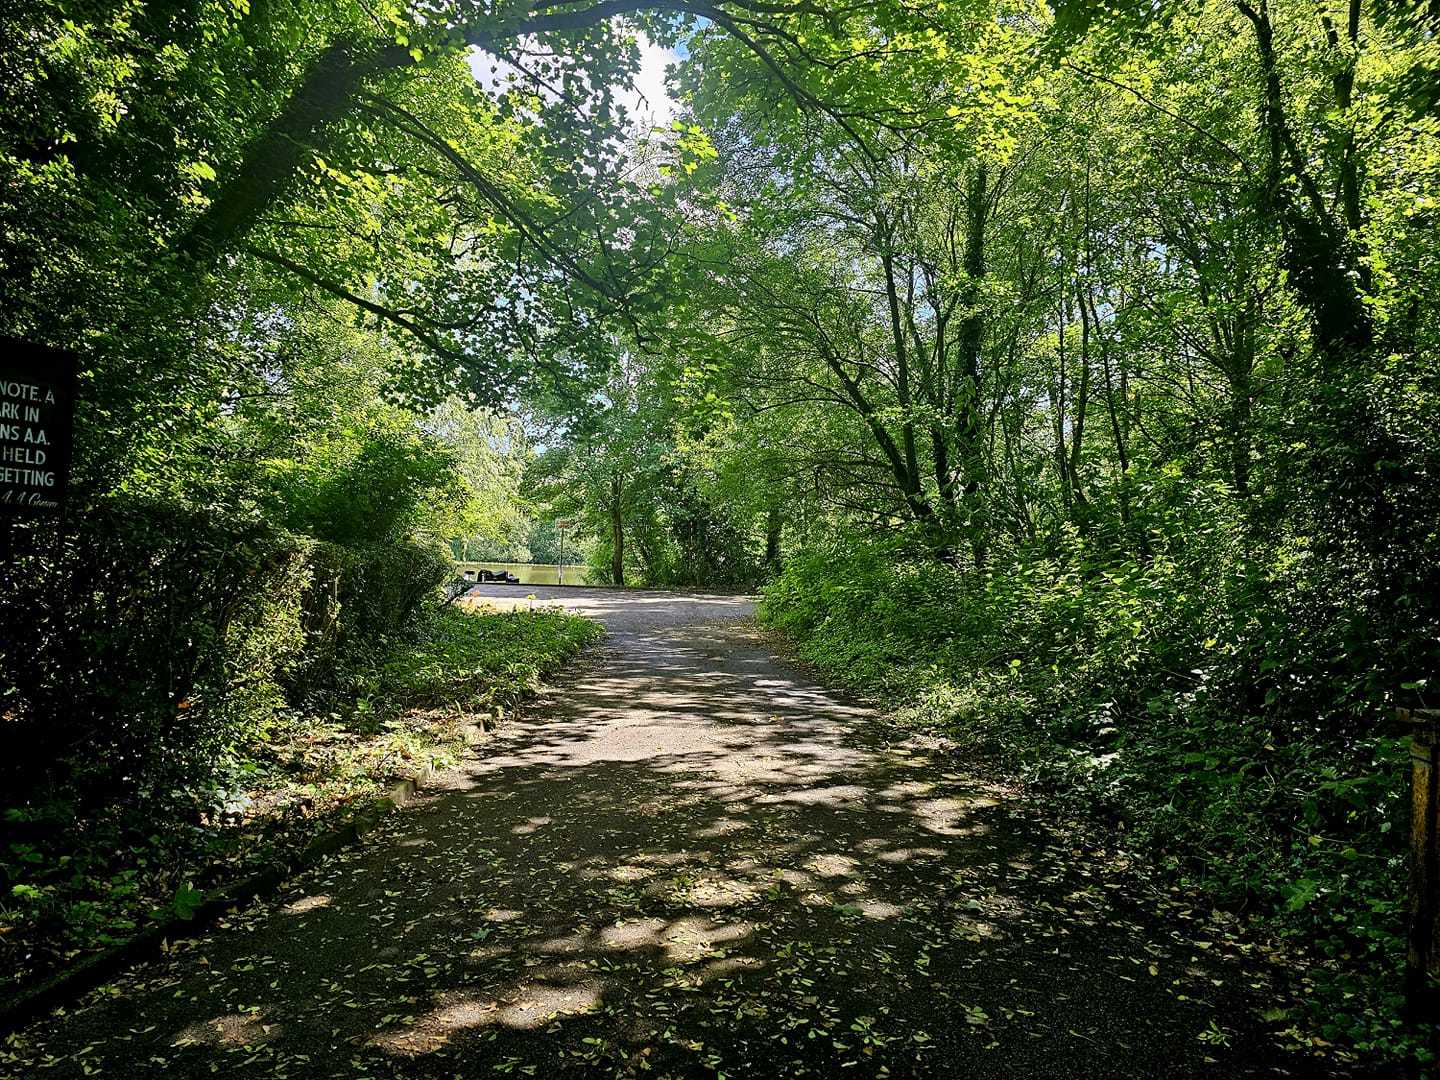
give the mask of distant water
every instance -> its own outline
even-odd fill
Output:
[[[557,564],[506,563],[502,562],[460,562],[455,565],[462,576],[468,572],[471,579],[475,578],[477,570],[484,569],[493,572],[505,571],[519,578],[521,584],[554,585],[562,583],[559,579]],[[582,564],[564,564],[563,569],[563,584],[570,585],[591,584],[589,568]]]

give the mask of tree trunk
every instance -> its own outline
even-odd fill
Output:
[[[1089,311],[1077,284],[1076,300],[1081,322],[1080,354],[1078,360],[1080,368],[1078,385],[1074,399],[1071,439],[1067,471],[1070,478],[1073,501],[1079,513],[1078,524],[1083,528],[1088,522],[1088,505],[1081,479],[1081,455],[1088,411],[1090,384],[1090,349],[1091,329]]]
[[[1245,327],[1237,327],[1236,346],[1230,378],[1231,398],[1229,416],[1231,448],[1232,481],[1237,496],[1242,502],[1248,499],[1250,491],[1250,459],[1252,440],[1252,394],[1253,354],[1247,339],[1251,331]]]
[[[1287,115],[1267,2],[1261,0],[1257,9],[1245,0],[1238,0],[1237,7],[1253,23],[1263,81],[1258,123],[1267,145],[1265,180],[1260,194],[1265,208],[1278,223],[1284,242],[1284,262],[1297,296],[1314,320],[1316,342],[1324,361],[1336,368],[1347,365],[1353,354],[1368,352],[1374,345],[1374,324],[1357,284],[1362,279],[1355,245],[1331,216],[1311,174],[1309,165],[1297,141]],[[1290,189],[1291,179],[1300,188],[1299,199]]]
[[[623,481],[617,478],[612,481],[612,495],[610,511],[611,517],[612,544],[611,571],[612,582],[617,586],[624,586],[624,520],[622,499],[623,489]]]
[[[1062,503],[1068,516],[1072,507],[1072,489],[1068,469],[1068,458],[1066,442],[1067,388],[1067,374],[1066,330],[1069,318],[1068,294],[1062,291],[1058,309],[1057,322],[1056,377],[1049,383],[1049,391],[1054,437],[1053,453]]]
[[[958,418],[958,438],[963,478],[963,502],[975,568],[983,571],[988,557],[989,523],[983,502],[988,470],[983,451],[981,392],[985,320],[982,308],[982,287],[986,273],[985,230],[989,193],[987,168],[982,164],[976,166],[967,186],[965,267],[968,311],[960,326],[959,346],[961,389],[955,400],[961,412]]]
[[[317,147],[325,145],[332,122],[348,113],[365,82],[376,74],[412,62],[408,50],[394,44],[381,48],[345,36],[331,43],[317,59],[274,121],[247,147],[236,172],[215,195],[210,204],[175,247],[179,254],[188,260],[209,261],[217,253],[233,246],[262,214],[282,198]]]
[[[890,228],[883,218],[876,225],[877,242],[880,246],[880,257],[885,276],[886,291],[896,368],[896,388],[901,416],[901,444],[905,473],[911,485],[906,495],[919,496],[921,483],[914,423],[914,415],[909,372],[909,351],[906,345],[897,286]]]
[[[779,504],[772,504],[768,509],[767,516],[766,539],[764,562],[766,569],[773,575],[778,575],[781,569],[781,543],[784,520]]]
[[[1362,291],[1358,240],[1328,210],[1288,117],[1267,1],[1237,0],[1237,7],[1253,24],[1263,83],[1257,122],[1267,146],[1265,177],[1259,193],[1261,205],[1279,229],[1283,242],[1283,262],[1299,303],[1311,316],[1317,366],[1312,394],[1315,429],[1309,434],[1317,483],[1338,514],[1373,553],[1383,555],[1393,544],[1394,523],[1385,491],[1404,456],[1375,415],[1364,380],[1376,362],[1376,327]],[[1348,103],[1348,88],[1340,104]]]

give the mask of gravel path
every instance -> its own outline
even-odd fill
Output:
[[[1145,892],[1105,853],[1087,849],[1015,792],[967,775],[776,660],[747,622],[753,606],[742,598],[483,585],[472,596],[496,603],[556,602],[603,620],[611,633],[598,652],[365,843],[294,879],[276,899],[253,907],[0,1047],[0,1070],[17,1076],[314,1077],[958,1077],[1056,1078],[1325,1075],[1322,1062],[1283,1050],[1258,1013],[1270,1004],[1271,973],[1220,917]]]

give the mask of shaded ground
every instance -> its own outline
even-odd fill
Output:
[[[751,605],[733,598],[482,585],[480,594],[523,604],[529,594],[596,615],[612,630],[600,654],[444,779],[442,787],[350,851],[295,879],[283,893],[24,1033],[0,1051],[0,1067],[17,1075],[322,1076],[1024,1077],[1029,1078],[1326,1075],[1322,1061],[1281,1047],[1296,1041],[1259,1017],[1274,1001],[1270,973],[1257,955],[1230,939],[1223,920],[1150,898],[1100,853],[1084,850],[1014,793],[955,771],[952,762],[895,739],[862,708],[838,700],[774,659],[742,619]]]

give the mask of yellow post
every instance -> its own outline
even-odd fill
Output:
[[[1412,813],[1408,943],[1405,988],[1407,1010],[1414,1021],[1434,1025],[1440,1018],[1435,982],[1440,976],[1440,949],[1436,949],[1440,926],[1440,847],[1437,843],[1437,818],[1440,814],[1440,709],[1397,709],[1397,717],[1411,732]]]

